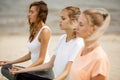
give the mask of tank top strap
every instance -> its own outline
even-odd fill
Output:
[[[36,37],[37,40],[38,38],[38,37],[41,33],[42,30],[46,28],[49,29],[51,29],[49,27],[45,26],[43,26],[38,33]]]

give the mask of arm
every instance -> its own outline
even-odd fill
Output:
[[[64,79],[68,76],[72,63],[72,61],[69,61],[66,66],[64,70],[59,76],[54,79],[55,80],[66,80]]]
[[[0,61],[0,66],[2,66],[8,64],[14,64],[24,62],[30,59],[30,51],[29,53],[22,57],[13,61]]]
[[[16,60],[10,62],[12,63],[9,64],[14,64],[24,62],[28,60],[30,60],[31,57],[30,56],[31,53],[29,51],[29,53],[22,57]]]
[[[102,57],[102,59],[98,59],[96,62],[95,66],[94,66],[91,76],[92,74],[92,80],[106,80],[107,76],[108,78],[109,67],[109,63],[107,59],[103,59]]]
[[[21,73],[28,72],[37,71],[41,71],[45,70],[52,69],[54,63],[55,57],[55,55],[53,55],[51,59],[48,63],[43,64],[33,67],[29,68],[19,69],[19,68],[15,70],[10,69],[10,73],[13,74]]]
[[[39,59],[34,62],[34,63],[27,67],[31,67],[39,65],[43,63],[45,59],[47,49],[50,37],[50,30],[49,30],[45,28],[45,30],[44,28],[39,36],[39,40],[41,43],[40,52]]]
[[[99,74],[99,75],[96,76],[91,79],[93,80],[105,80],[105,77],[104,76]]]

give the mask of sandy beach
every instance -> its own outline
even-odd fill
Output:
[[[59,29],[59,25],[60,13],[61,9],[65,8],[67,6],[76,6],[83,10],[87,8],[105,8],[110,12],[111,16],[111,21],[110,26],[106,32],[100,39],[100,44],[102,45],[108,56],[110,61],[110,65],[109,80],[120,80],[120,48],[120,17],[120,10],[119,6],[120,4],[120,0],[79,0],[43,0],[48,4],[49,12],[47,21],[47,25],[50,26],[50,27],[52,31],[52,35],[48,49],[50,53],[50,57],[53,53],[53,50],[57,41],[61,34],[65,33]],[[13,60],[20,57],[24,55],[28,52],[27,46],[28,36],[28,30],[29,26],[27,22],[28,6],[30,3],[34,1],[35,0],[0,0],[0,60]],[[29,61],[27,62],[16,65],[28,66],[31,62]],[[0,72],[0,80],[8,80],[2,76]],[[14,2],[14,6],[13,4]]]
[[[28,37],[24,35],[3,35],[5,36],[1,36],[0,39],[0,60],[13,60],[20,57],[21,56],[22,56],[27,53],[28,49],[27,48],[27,42],[28,38],[27,40]],[[110,67],[109,80],[120,80],[120,61],[119,63],[120,59],[120,52],[119,54],[120,50],[120,44],[119,46],[120,42],[120,35],[118,34],[105,34],[104,36],[100,38],[100,43],[103,47],[107,53],[108,56],[110,61]],[[53,53],[53,49],[57,41],[60,36],[61,35],[52,35],[49,46],[50,57]],[[16,65],[19,65],[26,66],[30,64],[31,62],[29,61],[24,63],[18,64]],[[6,79],[5,79],[0,73],[0,80],[8,80]]]

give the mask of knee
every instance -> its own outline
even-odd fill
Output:
[[[3,74],[8,71],[8,68],[11,68],[11,64],[9,64],[2,66],[1,71],[2,75]]]

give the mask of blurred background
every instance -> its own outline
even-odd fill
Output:
[[[110,26],[108,30],[106,31],[112,33],[110,32],[119,33],[120,31],[120,17],[119,19],[120,14],[120,10],[119,6],[120,4],[120,0],[56,0],[58,1],[54,0],[43,0],[48,4],[49,12],[47,22],[48,26],[49,25],[53,32],[53,34],[58,34],[63,32],[59,29],[59,14],[61,10],[62,9],[67,6],[74,5],[72,6],[77,6],[82,10],[86,9],[87,8],[100,8],[98,7],[106,8],[110,13],[112,17],[111,25]],[[27,32],[26,31],[28,30],[29,26],[27,23],[27,17],[29,6],[30,3],[36,0],[0,0],[0,34],[25,34],[25,36]]]
[[[88,8],[105,8],[110,12],[111,16],[111,21],[110,26],[107,31],[106,31],[104,36],[100,39],[101,44],[105,49],[105,50],[108,54],[110,61],[110,79],[108,80],[120,80],[120,48],[120,25],[120,0],[42,0],[45,1],[48,5],[49,11],[47,21],[47,25],[51,28],[52,32],[52,36],[49,50],[52,55],[52,51],[59,37],[62,33],[64,33],[63,31],[59,29],[59,25],[60,13],[61,9],[65,8],[67,6],[76,6],[80,8],[81,10],[81,11]],[[28,40],[29,30],[29,26],[27,20],[27,16],[30,3],[34,1],[39,1],[37,0],[0,0],[0,60],[13,60],[25,54],[27,50],[26,44]],[[0,76],[0,80],[6,80],[1,74]],[[22,64],[23,65],[28,65],[30,62]]]

